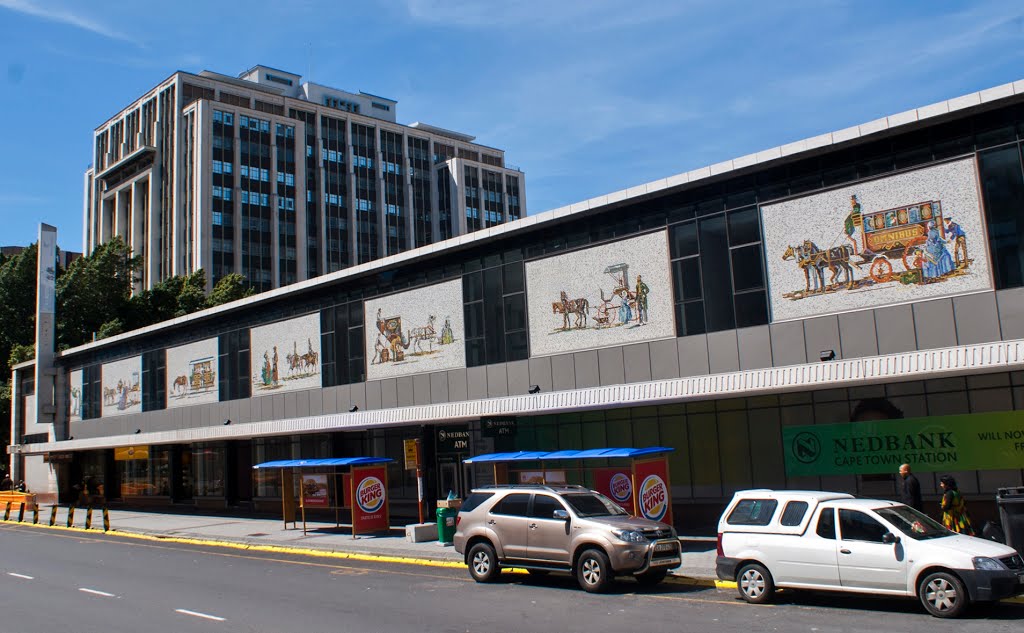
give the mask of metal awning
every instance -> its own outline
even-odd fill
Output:
[[[647,447],[645,448],[611,448],[576,450],[566,450],[550,452],[534,451],[525,451],[479,455],[463,460],[466,464],[479,463],[512,462],[527,461],[543,461],[620,458],[634,458],[673,451],[676,449],[669,447]]]
[[[389,462],[394,461],[390,458],[376,457],[348,457],[344,458],[309,459],[303,460],[280,460],[261,463],[253,466],[253,469],[274,468],[292,468],[315,467],[348,466],[365,465]]]

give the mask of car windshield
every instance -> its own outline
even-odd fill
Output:
[[[949,536],[954,533],[926,515],[906,506],[893,506],[874,510],[878,515],[893,525],[902,533],[915,540],[925,540]]]
[[[571,506],[578,517],[620,516],[629,514],[610,499],[598,493],[579,493],[562,495],[564,500]]]

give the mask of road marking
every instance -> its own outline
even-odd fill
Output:
[[[178,613],[206,619],[216,621],[225,621],[225,618],[202,613],[188,610],[184,609],[176,609],[175,611]]]
[[[14,577],[28,580],[32,580],[35,578],[34,577],[26,575],[10,572],[8,572],[8,575]]]
[[[106,597],[116,597],[115,594],[110,593],[92,589],[88,588],[80,587],[79,591],[95,595]]]

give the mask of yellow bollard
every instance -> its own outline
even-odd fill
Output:
[[[93,509],[91,505],[87,509],[85,528],[87,530],[91,529],[92,519],[92,515]]]
[[[33,524],[38,524],[39,522],[39,506],[37,502],[35,505],[34,503],[33,516]]]
[[[106,532],[110,530],[110,524],[108,510],[105,505],[103,508],[103,523],[104,531]]]
[[[53,505],[51,509],[51,513],[49,523],[51,527],[55,526],[58,507],[57,505]]]
[[[69,511],[67,521],[67,527],[69,528],[73,527],[74,523],[74,518],[75,506],[69,506]]]
[[[19,504],[19,508],[18,521],[19,523],[23,522],[24,518],[25,508],[25,503],[23,502]]]
[[[4,516],[4,521],[9,521],[12,505],[12,503],[8,501],[6,504],[6,508]]]

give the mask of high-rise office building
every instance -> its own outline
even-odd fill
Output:
[[[93,164],[85,175],[83,245],[84,253],[119,234],[144,261],[139,287],[144,289],[170,276],[206,269],[210,286],[231,272],[241,273],[260,292],[526,216],[524,173],[505,164],[504,151],[474,143],[475,137],[420,123],[397,124],[396,101],[363,92],[353,93],[309,82],[296,74],[257,65],[236,78],[208,71],[194,74],[178,71],[95,129]]]

